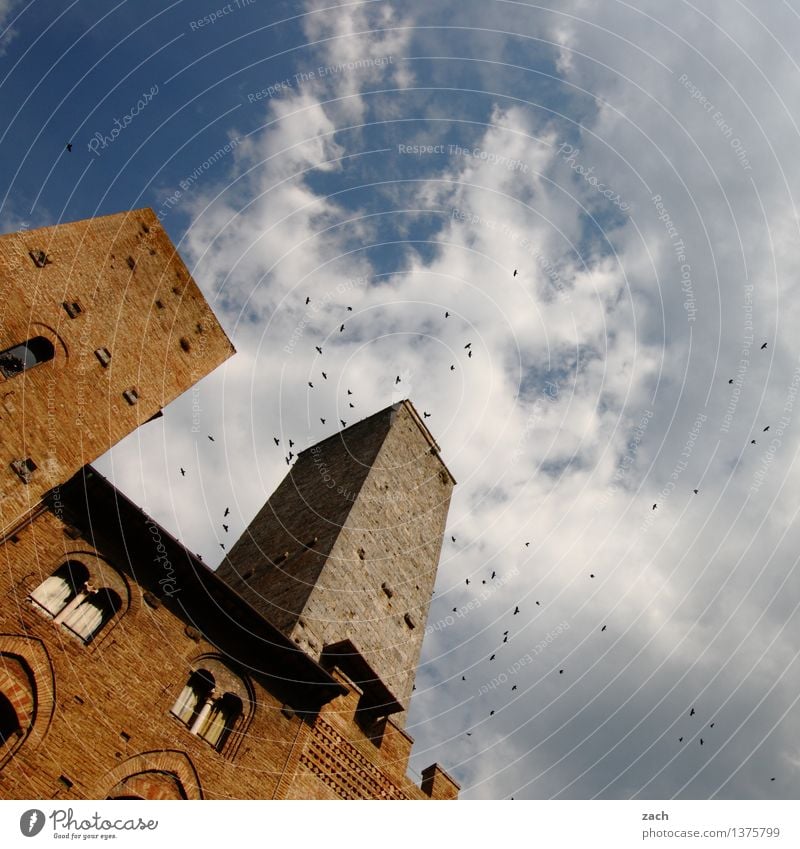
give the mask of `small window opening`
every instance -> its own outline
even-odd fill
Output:
[[[37,249],[29,252],[29,255],[37,267],[42,268],[49,264],[52,262],[45,251]]]
[[[137,390],[134,388],[129,388],[122,393],[124,398],[128,404],[133,405],[137,403],[139,398]]]
[[[73,319],[79,316],[82,312],[82,308],[78,302],[64,302],[63,307],[67,313],[69,317]]]
[[[42,336],[38,336],[4,351],[0,355],[0,372],[5,378],[10,378],[44,362],[52,360],[55,354],[54,346],[49,340]]]
[[[98,349],[94,351],[95,356],[103,367],[106,368],[110,363],[111,358],[111,354],[108,349],[103,347]]]
[[[33,472],[38,468],[31,458],[13,460],[10,465],[13,471],[19,476],[23,483],[28,484],[32,477]]]

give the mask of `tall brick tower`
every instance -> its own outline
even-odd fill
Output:
[[[410,698],[438,563],[454,479],[442,461],[436,443],[409,400],[388,407],[302,452],[286,477],[233,548],[217,574],[292,641],[317,660],[335,659],[364,688],[365,707],[378,715],[405,712]]]
[[[0,236],[0,301],[3,310],[0,341],[0,534],[9,532],[42,498],[151,417],[235,352],[157,218],[150,208]]]

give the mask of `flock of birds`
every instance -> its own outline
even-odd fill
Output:
[[[291,465],[292,461],[297,455],[291,450],[296,444],[295,440],[287,438],[288,452],[284,458],[287,465]],[[346,393],[346,399],[349,409],[355,409],[353,390],[347,388]],[[510,628],[503,631],[501,645],[508,642]],[[464,347],[467,352],[467,357],[472,358],[472,343],[468,342]],[[281,447],[281,438],[273,435],[273,441],[276,447]],[[315,349],[318,356],[323,356],[323,350],[321,346],[315,344]],[[519,605],[515,605],[512,616],[519,615],[521,611]],[[397,375],[394,382],[395,387],[403,382],[401,376]],[[320,370],[321,378],[327,382],[328,376],[326,371]],[[326,425],[328,418],[322,416],[318,417],[322,425]],[[495,661],[498,652],[494,652],[489,657],[490,662]],[[488,580],[493,581],[497,576],[496,570],[492,572]],[[343,333],[345,329],[345,323],[341,322],[338,333]],[[229,533],[229,526],[222,522],[222,527],[225,533]],[[343,429],[347,427],[347,422],[342,419],[338,419]],[[432,414],[427,411],[423,411],[423,418],[428,419]],[[699,737],[699,746],[705,746],[704,737]],[[696,712],[693,706],[689,713],[689,717],[694,717]],[[313,381],[309,380],[307,384],[310,389],[315,389]],[[510,692],[518,691],[517,684],[512,684]],[[603,624],[599,631],[603,633],[607,631],[607,625]],[[222,517],[226,518],[230,514],[227,506]],[[763,342],[760,350],[765,350],[768,346],[768,342]],[[495,716],[496,710],[492,708],[489,712],[489,717]],[[182,477],[186,475],[186,470],[181,466],[180,471]],[[557,674],[564,675],[565,669],[560,667]],[[461,675],[461,682],[467,682],[467,675]],[[466,736],[471,737],[474,731],[465,731]],[[445,319],[449,318],[451,314],[448,310],[444,314]],[[306,297],[305,304],[310,305],[311,297]],[[465,578],[465,585],[469,586],[471,582],[469,578]],[[653,503],[651,510],[656,510],[659,504]],[[710,722],[709,730],[714,728],[716,722]],[[678,739],[679,744],[685,740],[682,734]],[[455,371],[455,364],[450,364],[450,371]],[[769,431],[770,425],[763,427],[763,432]],[[456,537],[451,535],[451,542],[456,544]],[[699,495],[699,489],[695,488],[692,494]],[[225,551],[225,543],[219,542],[220,547]],[[213,435],[207,435],[211,442],[215,441]],[[593,579],[597,576],[591,572],[588,578]],[[541,601],[535,600],[535,606],[541,606]],[[517,277],[518,272],[515,268],[512,276]],[[530,541],[525,541],[525,547],[530,547]],[[347,311],[352,312],[352,306],[347,306]],[[735,379],[729,379],[728,383],[733,384]],[[751,444],[757,444],[755,439],[751,439]],[[487,584],[487,579],[483,579],[482,584]],[[774,782],[776,778],[771,776],[770,781]],[[458,608],[454,607],[452,612],[457,612]]]

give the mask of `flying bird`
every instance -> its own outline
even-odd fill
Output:
[[[347,395],[352,395],[352,391],[348,389],[347,391]]]
[[[561,669],[559,670],[559,674],[563,674],[565,670]]]
[[[224,543],[220,543],[220,546],[224,551],[225,547]]]
[[[514,611],[513,615],[517,615],[520,611],[518,606],[516,606]]]
[[[466,580],[466,585],[469,585],[470,583],[470,581],[468,577]]]
[[[601,629],[601,633],[602,632],[606,631],[607,627],[606,625],[603,625]]]
[[[327,421],[323,418],[320,418],[321,423],[324,425],[326,422]]]
[[[512,691],[518,690],[517,689],[517,685],[516,684],[511,687]]]
[[[657,503],[654,503],[652,507],[652,511],[653,510],[657,509]]]
[[[490,712],[490,716],[493,716],[495,713],[495,711],[493,710],[491,711]]]
[[[321,372],[323,379],[327,380],[327,374],[325,372]]]
[[[591,579],[594,579],[595,578],[595,574],[593,573],[591,573],[590,576]]]
[[[215,441],[213,437],[214,436],[208,435],[208,439],[213,442]]]
[[[691,716],[695,715],[695,709],[692,707],[689,715]]]
[[[322,354],[322,350],[321,347],[317,346],[315,346],[316,351],[321,355]]]
[[[453,365],[451,365],[450,368],[451,371],[455,370],[455,366]]]
[[[348,310],[346,311],[351,311],[353,310],[352,306],[348,306],[346,309]]]
[[[694,489],[693,492],[694,494],[698,494],[699,492],[699,490],[698,489]]]
[[[761,347],[761,350],[763,350],[767,348],[767,342],[764,342]]]
[[[342,427],[346,427],[347,425],[347,423],[343,420],[340,419],[340,424],[341,422]]]
[[[496,655],[494,654],[492,654],[489,659],[490,661],[494,660]]]
[[[226,517],[229,515],[229,511],[230,512],[228,507],[226,507],[224,512],[223,516]]]
[[[471,358],[472,356],[472,351],[470,351],[472,350],[468,351],[468,358]]]
[[[679,738],[679,742],[683,742],[683,739],[685,738],[681,737]]]
[[[525,547],[529,547],[530,543],[531,542],[525,542]]]
[[[289,446],[292,447],[294,446],[294,444],[293,440],[289,439]]]
[[[491,575],[491,579],[494,579],[496,577],[496,573],[494,570]]]
[[[756,445],[756,441],[757,440],[753,439],[750,444]]]
[[[224,524],[222,526],[225,532],[227,533],[229,532],[229,528],[228,525]]]
[[[515,277],[516,277],[518,272],[517,273],[517,269],[515,269],[512,276]]]
[[[471,347],[471,343],[472,342],[468,343],[464,346],[464,349],[469,349]]]
[[[280,442],[279,438],[275,437],[273,437],[274,442],[277,447],[280,443]]]
[[[67,143],[66,146],[67,153],[68,152],[72,152],[72,147],[73,147],[71,143]]]
[[[354,404],[351,402],[349,402],[349,406],[350,408],[354,408]]]
[[[762,432],[767,432],[770,428],[769,424],[768,426],[765,427]]]
[[[310,297],[307,297],[305,301],[305,303],[307,306],[310,302]]]
[[[702,745],[703,747],[704,743],[703,738],[700,738],[699,742],[701,747]]]
[[[345,325],[343,324],[341,324],[339,331],[340,333],[344,331]]]
[[[423,418],[427,418],[431,417],[431,414],[427,412],[423,411]]]
[[[450,315],[450,313],[446,311],[445,314],[445,318],[448,318]]]
[[[186,471],[181,466],[180,471],[182,476],[184,476],[186,475]]]
[[[453,536],[451,536],[451,541],[455,543],[456,542],[456,538]]]
[[[312,388],[313,388],[313,383],[309,381],[308,384],[309,387]]]

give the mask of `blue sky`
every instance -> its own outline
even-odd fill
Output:
[[[157,211],[240,353],[99,463],[105,474],[210,563],[219,562],[223,506],[232,506],[231,534],[241,532],[287,471],[273,433],[308,445],[333,432],[331,422],[363,417],[406,395],[432,416],[428,422],[457,481],[449,524],[430,622],[446,622],[427,637],[409,722],[416,769],[438,759],[461,780],[466,798],[797,798],[798,788],[798,535],[793,494],[798,484],[794,327],[797,271],[798,11],[792,4],[615,2],[456,2],[248,3],[200,26],[219,4],[73,3],[57,19],[45,5],[0,0],[2,230],[46,225],[146,205]],[[470,616],[447,625],[448,616],[492,570],[502,578]],[[192,402],[201,405],[203,434],[191,434]]]

